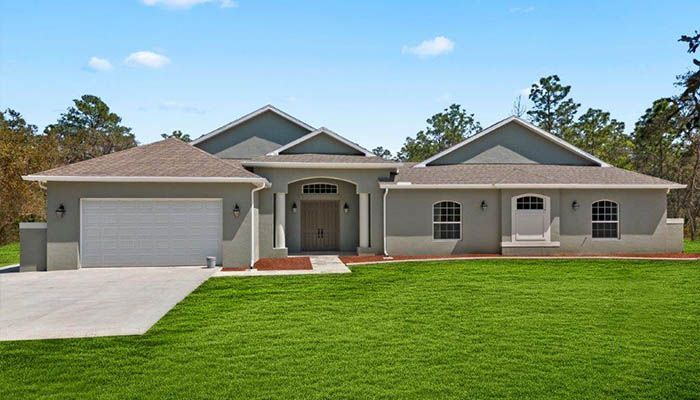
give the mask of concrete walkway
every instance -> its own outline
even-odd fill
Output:
[[[268,270],[260,271],[256,269],[248,269],[240,271],[218,271],[212,276],[217,277],[235,277],[258,276],[302,275],[325,274],[335,274],[350,273],[351,271],[337,256],[329,255],[315,255],[309,256],[312,266],[312,270]]]
[[[161,268],[155,267],[123,268],[87,268],[69,271],[31,272],[0,274],[0,340],[50,339],[143,334],[173,307],[195,289],[217,270],[197,267],[175,267]]]

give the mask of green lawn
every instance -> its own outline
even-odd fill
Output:
[[[700,241],[696,240],[697,241],[692,241],[688,239],[686,239],[684,243],[684,252],[689,253],[700,253]]]
[[[19,243],[11,243],[9,244],[0,246],[0,267],[19,263]]]
[[[243,399],[336,398],[614,398],[697,399],[700,395],[700,262],[490,260],[465,262],[431,262],[357,266],[350,275],[210,279],[169,313],[144,336],[0,343],[0,399],[39,398],[239,398]]]

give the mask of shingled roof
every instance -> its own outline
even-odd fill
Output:
[[[416,167],[409,165],[400,168],[394,181],[381,183],[383,187],[429,187],[440,186],[469,187],[500,188],[533,186],[550,187],[628,187],[655,187],[673,189],[684,188],[684,185],[658,178],[614,167],[523,164],[456,164],[440,166]]]
[[[182,182],[250,182],[265,181],[265,179],[248,171],[241,167],[226,162],[202,150],[174,138],[170,138],[161,141],[117,152],[92,159],[63,166],[23,177],[26,180],[43,181],[165,181]]]

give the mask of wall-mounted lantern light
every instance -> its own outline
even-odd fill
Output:
[[[482,211],[486,211],[486,210],[488,206],[486,202],[484,201],[486,200],[482,200],[481,205],[480,203],[480,207]]]
[[[573,201],[571,206],[573,210],[577,210],[580,206],[580,204],[575,200]]]
[[[349,205],[346,203],[345,202],[343,209],[344,213],[348,214],[347,213],[349,212]]]
[[[63,204],[60,204],[58,208],[57,208],[55,212],[58,217],[61,218],[63,217],[66,211],[66,210]]]
[[[238,218],[240,215],[240,208],[238,204],[236,203],[233,209],[233,213],[234,217]]]
[[[297,207],[296,202],[293,202],[291,209],[292,213],[297,213]]]

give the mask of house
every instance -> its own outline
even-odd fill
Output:
[[[293,253],[320,252],[395,255],[485,253],[516,255],[663,253],[682,251],[682,220],[667,218],[667,193],[684,185],[614,167],[519,118],[511,117],[420,163],[402,163],[376,157],[363,147],[326,128],[315,128],[268,104],[187,144],[174,138],[23,177],[41,183],[47,190],[47,223],[22,224],[22,267],[52,270],[107,266],[202,265],[206,256],[216,256],[219,263],[228,267],[252,266],[258,258],[285,257]]]

